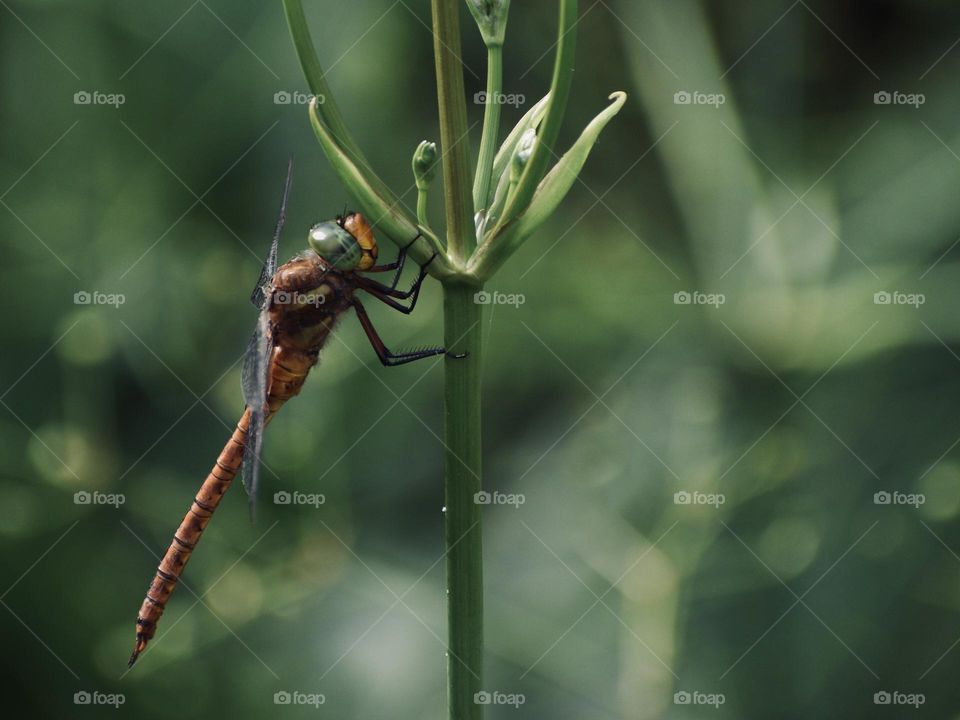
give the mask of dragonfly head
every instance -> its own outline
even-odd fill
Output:
[[[334,221],[327,221],[315,224],[309,231],[308,240],[310,247],[325,260],[338,269],[346,271],[355,270],[365,270],[374,265],[377,257],[377,247],[372,230],[363,216],[357,213],[350,213],[345,216],[340,216]]]

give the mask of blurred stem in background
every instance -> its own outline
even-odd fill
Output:
[[[474,498],[481,490],[481,410],[482,306],[477,296],[496,271],[556,209],[573,184],[602,129],[626,101],[623,92],[611,95],[612,104],[590,123],[572,147],[559,161],[555,146],[566,109],[574,67],[577,0],[560,0],[556,55],[549,94],[523,117],[495,153],[499,130],[502,77],[502,52],[510,0],[465,0],[488,50],[488,78],[482,138],[474,182],[470,181],[471,159],[459,29],[459,0],[431,0],[447,237],[441,240],[428,226],[426,199],[437,161],[434,143],[421,142],[412,159],[418,194],[416,215],[412,214],[373,171],[349,132],[327,84],[307,28],[301,0],[283,0],[294,43],[311,91],[323,100],[310,102],[309,120],[330,163],[360,209],[384,235],[403,248],[419,235],[410,252],[423,265],[437,252],[427,271],[442,283],[444,292],[444,339],[449,354],[445,364],[445,520],[448,620],[448,699],[450,720],[480,720],[484,706],[474,700],[483,687],[483,574],[480,506]]]

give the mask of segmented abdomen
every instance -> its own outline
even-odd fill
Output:
[[[154,576],[138,614],[137,622],[136,645],[130,660],[131,666],[153,637],[168,600],[179,580],[181,574],[221,499],[234,480],[241,467],[251,415],[248,407],[204,482],[175,534]],[[283,349],[278,346],[274,350],[271,362],[268,398],[269,412],[266,422],[292,397],[299,393],[309,371],[316,362],[319,347],[306,351]]]

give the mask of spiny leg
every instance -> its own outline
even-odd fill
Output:
[[[427,274],[427,268],[436,256],[436,254],[421,268],[418,276],[408,291],[399,291],[369,278],[358,276],[357,286],[373,295],[393,308],[409,314],[416,305],[422,284]],[[411,299],[410,307],[406,308],[398,303],[389,301],[389,298]]]
[[[410,306],[405,306],[394,299],[382,293],[378,290],[370,288],[363,288],[371,295],[391,308],[408,315],[412,313],[416,304],[417,297],[415,296]]]
[[[391,290],[395,289],[399,281],[402,274],[408,250],[422,235],[418,232],[417,236],[409,243],[400,250],[396,260],[390,263],[369,268],[364,272],[387,272],[393,270],[397,270],[390,285]]]
[[[382,364],[387,367],[400,365],[429,357],[446,354],[446,350],[440,347],[428,348],[409,352],[393,353],[387,348],[374,327],[362,304],[358,299],[354,298],[352,304],[363,329]]]

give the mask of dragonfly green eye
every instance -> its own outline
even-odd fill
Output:
[[[363,254],[362,249],[356,239],[336,222],[326,221],[315,225],[309,230],[308,241],[312,249],[325,260],[340,270],[350,270],[355,268],[361,259]]]

